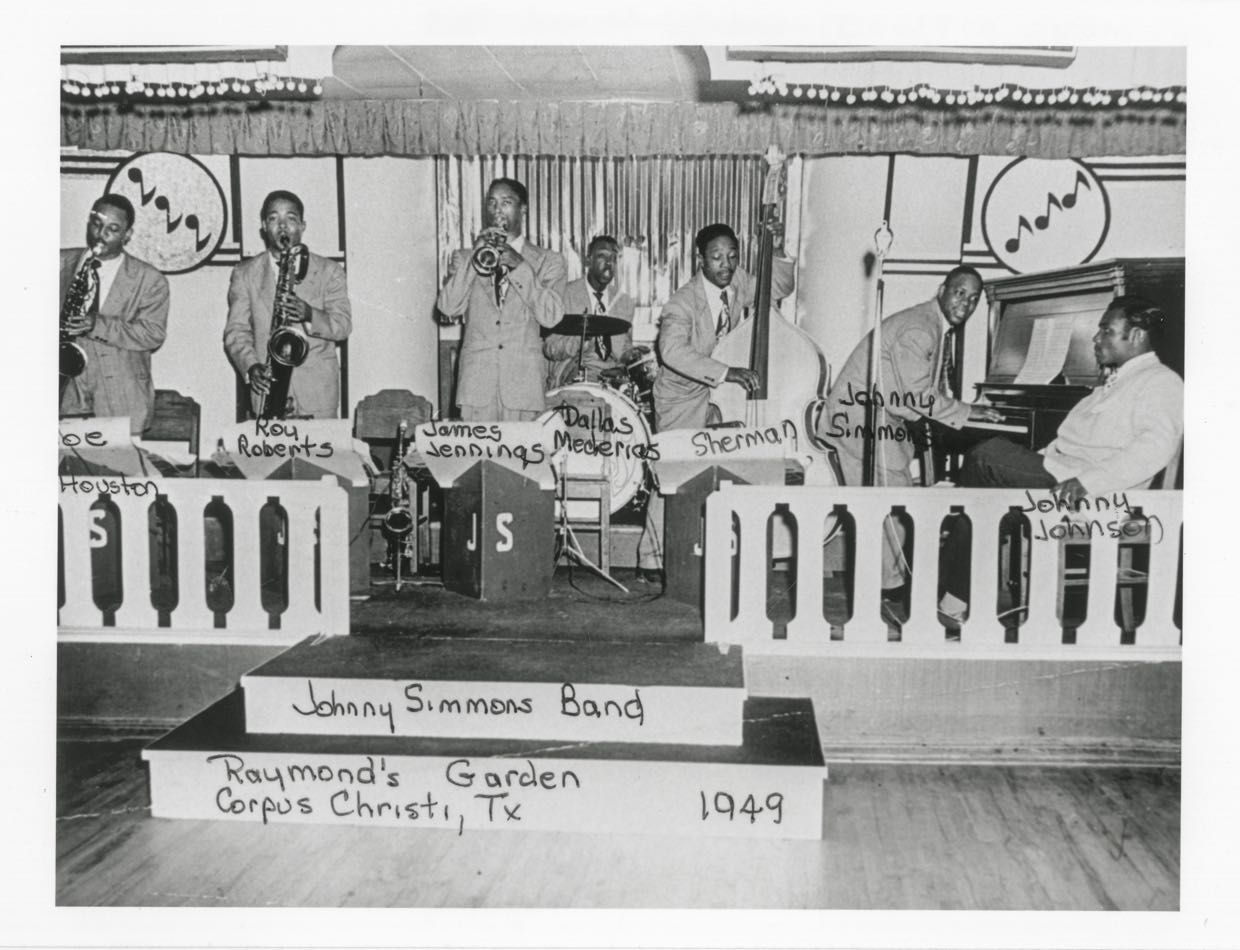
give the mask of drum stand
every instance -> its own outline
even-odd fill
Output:
[[[629,589],[592,561],[586,556],[579,543],[569,521],[566,476],[562,473],[558,477],[560,501],[560,522],[559,529],[563,539],[562,553],[567,554],[581,565],[610,583],[625,593],[630,593]],[[600,530],[600,551],[605,544],[610,544],[610,539],[605,531]],[[600,506],[606,503],[604,497],[600,496],[599,501]]]

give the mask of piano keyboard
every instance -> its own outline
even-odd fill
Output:
[[[997,423],[982,421],[970,421],[965,424],[964,428],[969,429],[979,429],[1017,434],[1027,434],[1030,427],[1026,424]]]

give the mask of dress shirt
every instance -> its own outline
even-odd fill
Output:
[[[1165,467],[1178,448],[1183,435],[1183,380],[1151,351],[1128,360],[1115,371],[1111,384],[1099,386],[1073,408],[1060,426],[1056,437],[1043,451],[1045,468],[1059,483],[1076,477],[1091,495],[1147,487],[1154,476]]]

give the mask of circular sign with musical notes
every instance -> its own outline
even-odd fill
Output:
[[[1014,273],[1028,273],[1086,263],[1097,253],[1106,237],[1110,221],[1109,198],[1101,182],[1090,168],[1077,160],[1052,160],[1021,158],[1008,165],[996,176],[984,200],[981,217],[984,239],[997,260]]]
[[[190,156],[163,152],[137,154],[121,164],[109,179],[105,192],[127,197],[135,209],[133,235],[125,250],[167,274],[183,273],[199,267],[215,253],[224,238],[227,216],[224,194],[218,182],[206,167]]]

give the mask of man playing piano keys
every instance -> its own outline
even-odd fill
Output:
[[[845,485],[863,485],[863,459],[867,441],[873,441],[876,460],[875,484],[879,486],[912,486],[913,442],[905,436],[904,421],[928,418],[957,429],[972,421],[1001,421],[1001,414],[989,407],[957,401],[947,392],[945,371],[952,343],[948,333],[964,325],[978,306],[983,283],[976,269],[961,265],[948,273],[933,299],[887,317],[882,321],[880,380],[873,383],[873,393],[881,393],[885,406],[875,413],[872,427],[866,428],[866,395],[872,395],[868,382],[871,332],[863,337],[844,364],[830,390],[818,433],[837,448]],[[902,554],[903,527],[893,519],[886,519],[882,562],[884,614],[893,626],[899,623],[899,609],[893,605],[902,600],[906,572]]]

